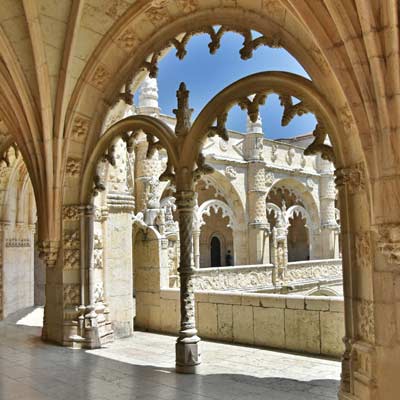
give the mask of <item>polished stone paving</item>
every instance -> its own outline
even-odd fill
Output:
[[[224,344],[206,341],[202,342],[202,366],[199,375],[182,375],[174,373],[174,337],[156,334],[137,332],[130,338],[119,340],[105,348],[90,351],[74,350],[44,343],[39,338],[40,328],[21,324],[36,325],[29,322],[29,317],[15,318],[0,322],[0,400],[142,400],[242,400],[329,400],[337,399],[341,363],[335,361],[243,346]]]

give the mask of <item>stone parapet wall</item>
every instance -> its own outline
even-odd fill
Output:
[[[340,357],[344,350],[342,339],[344,335],[344,302],[342,297],[335,297],[279,295],[213,291],[200,291],[195,293],[196,307],[196,319],[200,337],[217,340],[282,349],[305,353]],[[166,289],[160,291],[160,320],[145,328],[151,330],[177,334],[179,325],[179,289]]]
[[[274,266],[271,264],[253,265],[218,268],[202,268],[197,271],[196,278],[194,286],[196,290],[254,290],[267,288],[273,286],[273,272]],[[328,259],[326,260],[316,260],[288,263],[284,277],[283,285],[288,285],[296,283],[302,283],[305,281],[317,281],[337,279],[342,279],[342,259]]]

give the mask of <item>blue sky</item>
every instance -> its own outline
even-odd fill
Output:
[[[242,46],[243,37],[234,33],[226,33],[222,39],[220,48],[215,55],[210,55],[208,49],[209,35],[199,35],[192,38],[187,47],[188,53],[182,61],[176,57],[174,47],[159,63],[159,74],[158,78],[159,94],[159,103],[162,113],[172,114],[172,109],[176,107],[176,91],[181,81],[185,82],[190,92],[190,104],[194,110],[194,118],[211,98],[226,86],[243,77],[257,72],[269,70],[281,70],[291,72],[308,77],[307,73],[295,59],[289,53],[282,49],[273,49],[263,46],[255,50],[251,59],[244,61],[240,59],[239,50]],[[276,95],[270,95],[267,100],[266,105],[262,107],[261,112],[265,137],[273,139],[294,136],[312,131],[315,126],[314,116],[310,114],[294,118],[288,127],[281,127],[280,122],[282,114],[282,108]],[[244,132],[246,128],[246,114],[236,106],[229,114],[227,128]]]

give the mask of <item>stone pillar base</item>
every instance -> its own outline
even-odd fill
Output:
[[[200,366],[201,361],[200,346],[200,340],[195,343],[189,343],[177,341],[176,346],[176,372],[178,373],[193,374],[197,373]]]

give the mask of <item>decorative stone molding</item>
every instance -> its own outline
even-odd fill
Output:
[[[399,266],[400,264],[400,224],[383,224],[378,226],[378,248],[380,252],[384,255],[388,264]]]
[[[13,248],[14,247],[29,247],[31,246],[31,242],[29,238],[25,239],[13,238],[9,238],[5,240],[5,247]]]
[[[374,305],[373,301],[369,300],[361,299],[356,303],[357,311],[357,328],[360,339],[366,342],[373,344],[375,340],[375,334]]]
[[[109,193],[107,196],[107,204],[109,213],[125,213],[129,214],[134,212],[135,208],[135,201],[133,196],[129,194],[121,193]]]
[[[309,177],[308,179],[307,177],[306,184],[307,188],[311,190],[311,191],[315,189],[316,184],[313,179]]]
[[[225,169],[225,175],[231,180],[233,180],[237,178],[237,172],[234,167],[231,166],[227,166]]]
[[[350,194],[354,194],[365,189],[366,180],[364,164],[362,163],[358,163],[348,167],[340,168],[335,171],[336,180],[335,181],[338,187],[346,185],[348,188]]]
[[[356,260],[356,264],[360,270],[366,270],[371,271],[372,259],[372,254],[370,238],[370,232],[368,231],[366,232],[359,232],[355,234],[355,242]]]
[[[285,278],[285,283],[289,283],[298,281],[334,279],[334,278],[341,279],[342,275],[342,264],[340,259],[336,260],[321,260],[301,262],[296,262],[288,263]]]
[[[81,166],[81,160],[79,159],[70,158],[67,160],[66,169],[66,173],[71,176],[75,176],[79,175]]]
[[[80,243],[79,234],[78,230],[73,232],[64,232],[64,270],[74,270],[79,269],[80,265]]]
[[[64,286],[63,297],[65,306],[66,305],[79,305],[80,303],[80,285],[78,284],[65,284]]]
[[[46,240],[39,243],[39,257],[44,261],[47,266],[47,267],[51,268],[55,267],[58,258],[59,248],[60,244],[59,241],[54,241]]]

